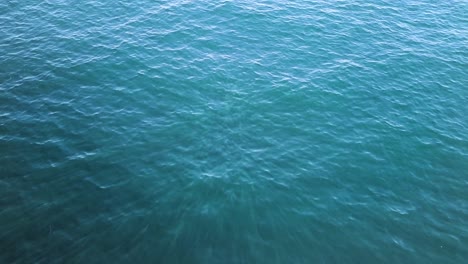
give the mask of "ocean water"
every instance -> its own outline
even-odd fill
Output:
[[[5,0],[0,2],[0,263],[376,263],[468,263],[468,2],[464,0],[342,0],[181,1]]]

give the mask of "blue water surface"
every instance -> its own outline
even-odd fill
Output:
[[[85,1],[69,0],[5,0],[0,2],[0,263],[374,263],[468,263],[468,245],[468,2],[464,0],[348,0],[259,0]]]

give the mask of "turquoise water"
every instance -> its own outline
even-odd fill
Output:
[[[253,1],[112,1],[54,1],[10,0],[0,2],[0,263],[466,263],[468,254],[468,1],[459,0],[439,1],[419,0],[285,1],[275,0]]]

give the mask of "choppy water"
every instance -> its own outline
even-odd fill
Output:
[[[253,1],[66,1],[3,0],[0,4],[0,263],[467,263],[468,251],[468,2],[421,0],[285,1],[275,0]]]

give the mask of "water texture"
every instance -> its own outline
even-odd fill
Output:
[[[468,2],[464,0],[412,0],[290,1],[272,0],[250,1],[187,1],[5,0],[0,2],[0,263],[404,263],[467,263],[468,251]]]

